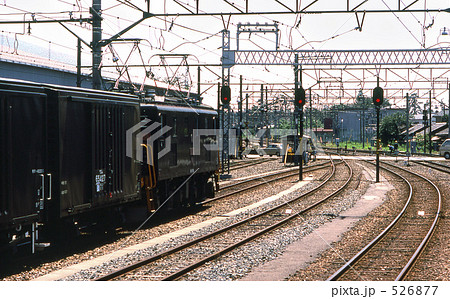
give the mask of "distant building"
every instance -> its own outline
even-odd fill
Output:
[[[432,139],[435,142],[440,143],[447,138],[448,134],[448,124],[446,123],[441,122],[439,123],[432,123],[431,127],[431,131]],[[427,136],[429,133],[429,126],[425,126],[421,123],[417,124],[416,124],[409,128],[409,137],[412,141],[416,136],[418,134],[424,134],[424,132]],[[401,137],[406,143],[407,137],[406,139],[407,131],[405,130],[401,132]],[[425,128],[425,133],[424,131]],[[433,138],[436,137],[438,138]]]
[[[360,142],[370,140],[376,133],[376,111],[374,107],[370,107],[369,109],[357,109],[353,108],[348,110],[341,111],[337,111],[333,124],[335,136],[340,138],[341,142],[346,140],[349,141],[355,141]],[[391,109],[381,109],[380,114],[380,119],[387,116],[400,112],[404,112],[404,109]]]

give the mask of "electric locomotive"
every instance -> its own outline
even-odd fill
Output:
[[[154,142],[147,142],[152,135],[143,135],[142,149],[145,160],[143,164],[141,183],[144,192],[142,194],[147,202],[150,212],[162,207],[166,210],[181,207],[191,206],[204,199],[214,197],[215,174],[218,168],[218,149],[211,148],[212,144],[217,144],[217,112],[209,106],[192,103],[186,104],[184,99],[170,98],[165,97],[163,101],[152,101],[141,104],[141,119],[143,123],[142,131],[146,131],[152,126],[158,125],[156,132],[158,138],[153,138]]]

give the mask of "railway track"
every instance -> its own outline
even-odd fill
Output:
[[[298,169],[296,168],[287,171],[279,172],[258,177],[246,180],[236,183],[230,184],[220,188],[220,192],[221,191],[232,189],[228,193],[222,194],[210,199],[197,203],[197,205],[201,205],[215,201],[234,195],[256,188],[272,182],[292,177],[298,175]],[[304,173],[306,173],[330,167],[329,161],[328,162],[317,164],[319,165],[308,166],[304,168]],[[240,187],[237,186],[249,185],[248,186]],[[255,184],[248,185],[249,184],[250,183],[255,183]]]
[[[268,173],[264,173],[260,174],[248,179],[242,179],[239,181],[235,183],[230,183],[223,186],[220,184],[219,190],[223,190],[235,187],[244,184],[248,182],[256,181],[265,179],[285,173],[295,172],[295,170],[298,174],[298,167],[293,166],[288,169],[284,169],[279,171]],[[305,166],[304,169],[308,169],[312,167],[325,165],[329,165],[330,163],[331,162],[327,161],[325,162],[324,162],[308,166]]]
[[[450,174],[450,166],[445,165],[438,163],[430,161],[411,161],[413,162],[420,165],[434,169],[439,171],[442,172]]]
[[[239,169],[256,165],[264,163],[269,161],[273,161],[275,159],[273,158],[259,158],[251,160],[238,161],[230,163],[230,171]]]
[[[341,176],[346,170],[347,180],[335,179],[336,173],[336,166],[332,163],[332,171],[324,181],[314,188],[292,199],[253,216],[248,217],[228,226],[171,249],[164,252],[95,279],[103,281],[108,280],[176,280],[191,271],[258,237],[268,233],[297,217],[304,214],[337,195],[348,185],[353,176],[353,172],[348,163],[344,162],[340,167],[345,168],[338,171]],[[314,195],[319,190],[327,194]],[[294,213],[287,213],[287,210],[294,211]],[[327,183],[327,188],[322,187]]]
[[[133,230],[132,232],[127,232],[128,227],[127,226],[119,228],[121,230],[116,230],[117,236],[116,234],[112,235],[108,234],[99,239],[98,235],[92,233],[92,237],[95,241],[90,240],[91,234],[83,234],[82,238],[77,239],[76,246],[71,245],[70,248],[72,249],[68,249],[69,255],[71,251],[75,247],[79,248],[77,252],[83,255],[83,247],[87,247],[94,242],[105,239],[106,244],[101,244],[98,246],[106,245],[107,240],[111,239],[113,243],[115,239],[119,240],[121,236],[125,236],[129,234],[134,234]],[[40,251],[38,256],[30,257],[22,262],[24,263],[18,262],[20,263],[14,262],[10,265],[19,265],[17,264],[29,265],[26,267],[29,267],[31,272],[33,272],[32,268],[39,268],[39,266],[32,266],[35,265],[40,265],[40,264],[52,262],[57,254],[62,252],[61,248],[56,249],[56,253],[51,249],[41,252]],[[173,213],[170,214],[174,216],[165,225],[165,220],[158,218],[152,218],[154,219],[153,223],[156,225],[170,226],[171,221],[175,221],[184,214],[180,213],[180,215],[176,215]],[[226,212],[228,208],[217,213],[215,211],[215,207],[212,207],[211,209],[207,209],[206,215],[204,215],[200,212],[200,214],[197,218],[202,220],[197,221],[204,221],[204,217],[208,217],[212,215],[221,215]],[[225,205],[231,209],[235,209],[242,208],[250,203],[239,203],[239,200],[230,202],[230,205]],[[15,275],[14,272],[20,273],[20,270],[15,270],[11,269],[11,274]],[[187,224],[182,226],[190,225],[191,223],[187,218],[186,220]],[[259,194],[260,192],[265,193],[262,189],[257,191]],[[326,164],[330,167],[330,162],[323,163]],[[42,263],[37,260],[44,259]],[[325,171],[322,171],[324,175],[326,175]],[[60,259],[65,259],[62,255]],[[204,211],[203,210],[202,207],[199,211]],[[251,199],[249,199],[249,202],[252,203]],[[58,269],[58,265],[54,268]],[[29,277],[28,273],[25,277]],[[323,174],[321,174],[317,177],[319,177]],[[196,217],[193,213],[194,218]],[[213,212],[210,212],[212,209]],[[161,223],[159,222],[161,219]],[[170,230],[166,232],[170,232]],[[81,244],[85,244],[84,246]],[[99,233],[102,234],[102,232]],[[138,238],[140,237],[135,237]],[[10,275],[5,275],[8,276]]]
[[[437,225],[441,208],[441,194],[437,186],[425,177],[402,168],[391,164],[383,163],[383,169],[397,176],[407,184],[409,191],[409,195],[403,208],[393,221],[373,240],[368,244],[331,276],[327,280],[379,280],[396,281],[405,279],[430,239]]]

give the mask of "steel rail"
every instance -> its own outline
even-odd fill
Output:
[[[448,166],[437,163],[436,163],[429,161],[409,161],[423,166],[432,168],[433,169],[446,173],[450,174],[450,167]],[[443,168],[438,168],[441,167]],[[442,169],[445,168],[447,169]]]
[[[269,232],[281,226],[303,214],[309,211],[338,194],[348,185],[351,180],[353,176],[353,171],[347,162],[343,160],[345,164],[348,168],[350,173],[348,178],[344,184],[339,188],[329,195],[322,199],[316,202],[288,217],[264,229],[259,231],[248,237],[236,243],[231,245],[226,248],[188,266],[174,273],[163,278],[162,281],[169,281],[174,280],[195,269],[210,261],[215,259],[234,249],[255,239],[260,236]],[[274,210],[286,205],[318,190],[335,175],[335,167],[333,163],[333,170],[331,175],[321,184],[316,188],[304,194],[297,198],[272,209],[270,210]]]
[[[244,180],[235,183],[224,185],[222,188],[219,184],[219,190],[224,190],[238,186],[249,182],[256,181],[267,178],[295,171],[298,173],[298,168],[293,168],[295,169],[287,169],[280,171],[272,173],[262,176],[260,176]],[[318,166],[322,166],[329,163],[330,162],[323,162],[325,163],[320,163],[316,165],[312,165],[304,167],[307,169]]]
[[[234,195],[253,189],[266,184],[269,183],[287,178],[297,175],[298,177],[298,170],[292,170],[293,174],[288,174],[283,176],[267,180],[241,189],[233,191],[229,193],[225,194],[200,202],[199,202],[195,205],[201,205],[219,200]],[[312,168],[308,168],[303,171],[305,172],[309,172],[321,169],[328,167],[329,166],[325,165],[320,166],[317,165],[313,166],[309,166]],[[262,178],[257,178],[259,179],[254,179],[247,181],[241,182],[228,187],[227,185],[227,188],[231,188],[233,186],[239,185],[248,182],[257,180]],[[273,174],[269,176],[275,176],[280,174]]]
[[[236,164],[232,166],[230,164],[230,170],[235,170],[243,168],[260,164],[274,160],[276,159],[266,158],[265,158],[257,161],[253,161],[246,163],[240,164]]]
[[[432,181],[425,177],[419,174],[411,172],[412,171],[407,170],[395,165],[389,164],[389,165],[394,167],[400,169],[404,170],[409,173],[417,176],[423,179],[428,182],[436,189],[438,196],[438,208],[435,217],[431,226],[426,235],[410,259],[406,265],[402,270],[395,280],[398,281],[404,279],[413,266],[428,243],[437,226],[439,219],[441,210],[442,202],[442,198],[441,193],[439,189]]]
[[[235,161],[231,161],[230,163],[230,167],[239,165],[243,165],[256,162],[257,161],[261,161],[261,160],[265,161],[269,161],[270,159],[271,158],[266,158],[258,157],[256,158],[245,159]]]
[[[328,178],[320,184],[315,188],[310,190],[291,200],[284,203],[278,205],[260,213],[252,216],[230,225],[190,241],[186,243],[168,250],[162,253],[150,257],[110,273],[102,276],[93,280],[100,281],[105,281],[113,279],[145,265],[163,258],[164,257],[173,254],[198,243],[230,230],[231,229],[246,223],[257,218],[270,213],[291,203],[300,199],[317,191],[334,176],[335,172],[335,167],[332,162],[332,171]],[[352,176],[352,171],[349,166],[351,174]],[[339,191],[332,193],[335,194]],[[298,214],[302,212],[296,213]]]
[[[376,237],[370,242],[347,262],[332,275],[326,281],[333,281],[337,280],[345,273],[365,255],[367,254],[369,250],[377,244],[382,239],[387,235],[403,216],[411,202],[413,191],[412,185],[406,178],[390,169],[381,166],[381,168],[397,176],[407,183],[409,187],[409,196],[403,208],[393,221]],[[396,278],[396,281],[403,279],[411,268],[425,247],[436,227],[439,218],[441,207],[441,194],[436,185],[426,178],[418,174],[394,165],[383,162],[383,163],[400,169],[413,175],[415,175],[429,182],[437,191],[439,199],[438,209],[434,220],[430,229],[412,256]],[[367,162],[373,164],[375,163]]]

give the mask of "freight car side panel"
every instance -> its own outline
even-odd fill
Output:
[[[139,121],[139,110],[138,105],[126,104],[119,101],[106,101],[94,98],[81,98],[64,95],[60,97],[60,167],[60,192],[61,196],[59,212],[61,217],[73,215],[90,210],[112,206],[126,201],[138,199],[137,188],[138,167],[132,159],[126,156],[126,129]]]
[[[16,226],[36,221],[39,217],[40,212],[44,209],[44,201],[49,195],[49,177],[46,173],[45,165],[46,153],[46,138],[45,131],[46,103],[45,94],[33,92],[10,90],[5,90],[0,87],[0,226],[3,230],[9,226]]]
[[[80,208],[87,204],[86,208],[90,207],[91,203],[91,190],[89,182],[91,181],[91,148],[90,144],[91,138],[91,113],[89,104],[78,102],[60,101],[59,106],[59,138],[60,142],[57,155],[59,159],[60,167],[60,195],[61,197],[60,208],[63,214]]]

